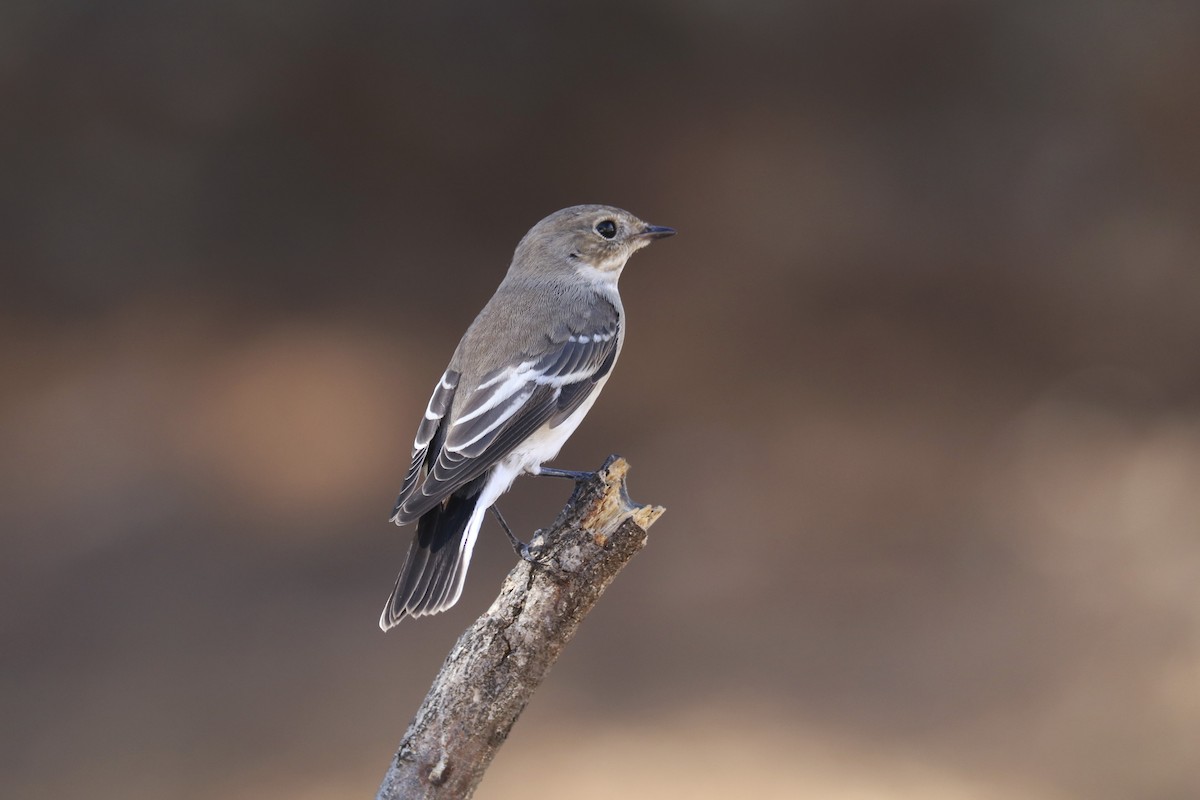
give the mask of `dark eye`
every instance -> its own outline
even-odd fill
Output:
[[[603,220],[596,224],[595,229],[597,233],[606,239],[613,239],[616,234],[616,225],[614,221],[610,220]]]

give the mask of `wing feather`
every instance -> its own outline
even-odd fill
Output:
[[[415,437],[410,465],[392,512],[392,520],[398,522],[397,518],[403,505],[420,483],[422,473],[430,454],[430,445],[443,428],[441,424],[452,403],[461,376],[458,371],[447,370],[440,379],[431,397]],[[439,441],[433,449],[434,454],[442,449]]]

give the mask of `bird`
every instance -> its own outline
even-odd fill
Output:
[[[586,475],[542,466],[554,458],[591,408],[609,378],[625,339],[625,315],[617,284],[629,257],[653,241],[675,235],[673,228],[648,224],[629,212],[612,206],[592,204],[564,208],[537,222],[519,242],[510,265],[496,291],[466,331],[435,386],[415,435],[410,464],[389,520],[399,526],[417,524],[404,564],[379,620],[385,632],[404,620],[438,613],[455,606],[461,595],[475,542],[487,511],[491,509],[522,556],[529,558],[528,550],[517,540],[493,504],[523,474],[579,478]]]

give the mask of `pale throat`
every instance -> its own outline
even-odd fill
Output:
[[[625,253],[613,256],[603,261],[598,265],[593,265],[578,261],[574,266],[577,274],[598,288],[616,289],[619,278],[628,259],[630,254]]]

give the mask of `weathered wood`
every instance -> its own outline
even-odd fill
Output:
[[[531,544],[540,547],[537,564],[522,561],[509,573],[495,602],[458,640],[403,738],[377,795],[378,800],[469,798],[524,707],[582,621],[621,568],[647,543],[647,530],[662,513],[664,508],[632,503],[624,487],[628,463],[613,455],[593,478],[580,484],[549,531],[539,531]]]

